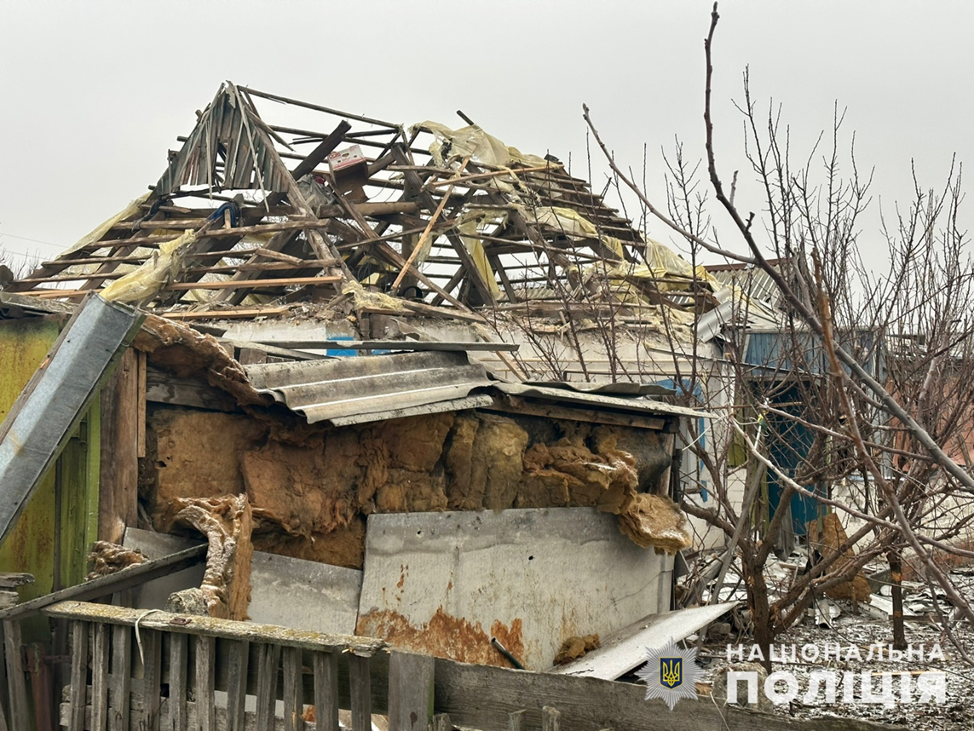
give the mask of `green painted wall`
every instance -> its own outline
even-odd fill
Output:
[[[25,600],[82,582],[86,574],[86,556],[91,544],[97,539],[100,438],[99,399],[96,398],[88,413],[69,441],[54,467],[45,475],[13,529],[0,547],[0,572],[29,572],[35,576],[35,583],[20,589],[21,600]],[[5,416],[22,390],[44,359],[59,333],[59,323],[38,318],[0,321],[0,421]],[[45,622],[29,622],[24,625],[25,641],[42,640],[45,633]]]

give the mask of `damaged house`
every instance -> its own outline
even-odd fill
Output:
[[[5,420],[0,439],[4,571],[34,575],[19,603],[4,609],[8,727],[68,728],[338,728],[340,706],[354,731],[371,727],[372,711],[387,716],[391,728],[423,728],[435,712],[474,729],[507,728],[510,715],[558,724],[550,702],[562,697],[565,728],[650,727],[641,689],[609,682],[643,664],[646,645],[689,635],[727,611],[724,604],[670,614],[675,554],[692,543],[689,523],[672,499],[680,485],[679,437],[687,422],[712,415],[661,401],[691,354],[718,353],[721,283],[645,237],[557,160],[520,153],[471,123],[457,131],[430,121],[410,128],[229,84],[223,85],[150,190],[67,251],[0,292],[0,330]],[[20,449],[21,424],[37,430],[36,448]],[[60,398],[54,378],[77,385],[77,399]],[[32,646],[38,663],[24,666],[20,645]],[[714,708],[694,708],[695,719],[718,717]],[[710,335],[698,337],[697,325],[712,320]],[[487,685],[500,701],[480,704]],[[83,561],[94,542],[88,583]],[[572,666],[586,653],[591,667]]]

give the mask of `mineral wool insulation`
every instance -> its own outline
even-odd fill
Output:
[[[177,515],[181,497],[208,498],[245,494],[253,512],[255,549],[354,568],[363,566],[366,515],[382,513],[553,507],[591,507],[620,516],[620,529],[638,545],[673,552],[690,544],[689,527],[681,511],[670,499],[652,493],[668,483],[672,436],[649,430],[470,411],[425,415],[339,428],[277,421],[273,418],[157,406],[149,412],[149,454],[139,490],[159,531],[179,531]]]

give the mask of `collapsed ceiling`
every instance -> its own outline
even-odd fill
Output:
[[[714,305],[714,281],[663,246],[647,240],[583,181],[570,175],[558,159],[522,154],[471,124],[456,131],[430,121],[406,129],[400,125],[282,97],[227,82],[198,117],[195,128],[169,156],[168,166],[151,190],[58,257],[6,288],[44,298],[76,300],[92,291],[182,320],[282,314],[292,302],[336,303],[350,301],[355,310],[463,317],[478,309],[557,313],[568,302],[621,306],[638,317],[640,309],[656,309],[660,304],[706,311]],[[271,123],[274,112],[302,120],[297,127]]]

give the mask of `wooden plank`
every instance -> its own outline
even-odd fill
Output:
[[[257,279],[202,282],[185,282],[170,284],[166,289],[178,291],[183,291],[199,289],[234,289],[239,287],[256,288],[265,288],[283,286],[296,286],[330,284],[343,281],[343,277],[335,276],[324,276],[322,277],[298,277],[274,279]]]
[[[146,458],[146,425],[147,415],[146,392],[147,368],[147,353],[141,351],[137,351],[137,357],[138,386],[137,393],[137,453],[139,458]]]
[[[227,682],[227,731],[245,731],[245,709],[247,676],[249,655],[249,640],[232,642],[230,649]]]
[[[453,726],[449,714],[438,714],[433,717],[431,724],[431,731],[453,731]]]
[[[341,143],[346,133],[351,129],[351,125],[343,119],[331,133],[320,142],[290,173],[296,182],[307,174],[313,171],[318,164],[324,161],[329,154]]]
[[[472,665],[436,659],[435,707],[436,713],[449,713],[455,725],[490,731],[505,731],[510,728],[510,714],[525,710],[527,726],[540,726],[543,706],[557,707],[561,711],[560,726],[563,731],[591,731],[595,729],[615,728],[630,731],[697,731],[701,729],[721,729],[725,731],[880,731],[888,726],[868,721],[848,718],[823,718],[800,720],[784,716],[758,713],[728,705],[719,707],[707,698],[695,702],[687,700],[679,701],[671,712],[660,700],[646,701],[644,685]]]
[[[314,699],[316,715],[316,731],[339,731],[338,671],[337,654],[318,652],[313,655],[314,687]]]
[[[291,647],[284,649],[283,677],[284,685],[284,731],[303,731],[305,725],[302,717],[303,707],[303,693],[301,649]]]
[[[15,730],[29,728],[29,701],[22,659],[22,644],[21,627],[19,622],[4,621],[2,625],[10,712],[10,728]]]
[[[431,656],[394,651],[390,653],[389,676],[389,706],[388,715],[390,731],[424,731],[431,721],[434,702],[434,680],[435,658]]]
[[[137,521],[138,448],[137,407],[138,391],[137,352],[131,348],[123,354],[113,376],[101,391],[101,421],[98,540],[121,543],[126,525],[134,525]]]
[[[175,320],[224,319],[246,319],[260,317],[272,317],[286,314],[290,311],[290,307],[272,307],[270,308],[253,308],[225,309],[198,311],[174,312],[162,313],[163,318]]]
[[[258,666],[256,710],[257,728],[271,728],[276,711],[277,681],[281,650],[279,645],[263,643],[259,646],[258,655]]]
[[[188,568],[204,561],[206,557],[206,544],[202,544],[165,557],[130,566],[117,572],[25,602],[14,607],[0,611],[0,618],[5,620],[17,617],[29,616],[55,604],[68,600],[83,602],[101,598],[163,576]]]
[[[161,727],[160,710],[161,706],[162,664],[162,632],[148,630],[141,631],[139,636],[141,640],[143,661],[143,688],[142,699],[143,709],[141,730],[146,731],[159,731]]]
[[[508,716],[508,731],[526,731],[526,711],[522,710],[509,713]]]
[[[71,666],[70,697],[71,710],[69,731],[86,731],[86,712],[87,702],[86,693],[88,685],[87,681],[88,661],[88,638],[89,626],[86,622],[77,621],[71,623],[72,640],[71,653]]]
[[[560,731],[560,712],[556,709],[550,706],[544,706],[542,709],[542,731]]]
[[[12,589],[29,584],[34,583],[35,579],[34,575],[29,573],[6,572],[0,574],[0,588],[5,589]]]
[[[196,636],[195,641],[196,667],[196,699],[198,699],[196,706],[199,731],[216,731],[215,706],[212,700],[215,695],[215,677],[216,661],[215,638],[208,636]]]
[[[108,718],[109,682],[109,625],[97,624],[94,627],[94,639],[91,666],[92,670],[91,729],[95,731],[106,731]]]
[[[351,701],[351,731],[371,731],[371,684],[369,664],[369,658],[353,654],[349,658],[350,687]]]
[[[127,731],[127,724],[131,710],[131,648],[132,630],[128,627],[117,627],[112,627],[112,668],[110,702],[109,727],[110,731]]]
[[[43,611],[45,615],[57,618],[133,626],[136,620],[141,628],[208,636],[223,639],[273,643],[285,646],[317,651],[353,652],[356,656],[369,657],[388,647],[388,643],[380,639],[345,635],[330,635],[308,630],[300,630],[248,622],[242,622],[195,615],[188,624],[184,616],[155,610],[149,615],[142,610],[102,604],[66,601]],[[197,548],[205,550],[207,544],[201,544]]]
[[[167,726],[168,731],[188,731],[188,688],[189,684],[188,661],[188,635],[172,633],[170,637],[169,691]]]
[[[510,352],[518,350],[519,345],[499,342],[456,342],[420,341],[406,340],[344,341],[322,340],[280,341],[269,342],[264,344],[294,349],[311,349],[320,350],[337,349],[360,350],[399,350],[422,351],[483,351],[494,352],[501,351]]]

